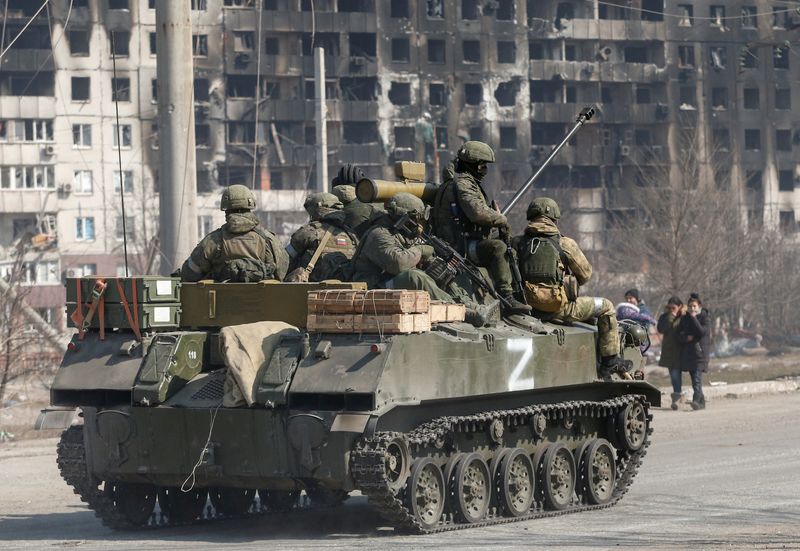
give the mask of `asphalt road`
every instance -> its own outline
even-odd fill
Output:
[[[280,517],[219,522],[201,526],[118,534],[104,528],[60,479],[55,464],[55,440],[33,441],[0,446],[0,549],[286,549],[482,549],[486,547],[540,549],[800,549],[800,393],[735,400],[717,400],[703,412],[656,411],[652,446],[632,487],[620,504],[606,510],[429,536],[395,536],[392,531],[373,528],[379,522],[362,497],[351,498],[341,509]]]

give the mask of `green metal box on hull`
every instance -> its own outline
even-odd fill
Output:
[[[106,303],[121,303],[123,297],[120,295],[118,281],[121,285],[125,300],[130,304],[135,300],[139,303],[179,303],[181,299],[180,291],[181,283],[179,278],[152,276],[118,277],[88,276],[79,278],[66,278],[66,303],[77,303],[79,291],[82,302],[87,303],[91,300],[91,296],[95,283],[99,279],[103,280],[106,285],[104,297]]]
[[[176,329],[181,325],[181,305],[177,303],[139,303],[135,307],[129,303],[128,308],[131,317],[138,325],[140,331]],[[102,317],[98,310],[92,318],[89,327],[93,329],[99,329],[102,324],[107,329],[132,329],[127,313],[123,304],[115,303],[105,303]],[[67,313],[67,327],[78,327],[70,315],[79,307],[76,303],[67,303],[66,309]],[[87,311],[85,304],[83,308],[84,315]]]

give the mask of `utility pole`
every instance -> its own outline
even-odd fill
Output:
[[[160,192],[159,231],[161,252],[160,263],[160,273],[166,275],[174,271],[191,252],[197,240],[196,195],[196,170],[193,83],[193,56],[190,1],[156,0],[158,110],[158,123],[160,148],[159,181]]]
[[[316,185],[318,192],[328,192],[327,140],[327,116],[326,101],[325,78],[324,49],[320,47],[314,49],[315,85],[315,111],[316,133],[316,174],[317,180]]]

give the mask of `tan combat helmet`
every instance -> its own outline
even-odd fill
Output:
[[[240,210],[253,211],[256,207],[255,197],[251,190],[245,186],[240,184],[236,184],[227,187],[222,193],[220,204],[220,209],[227,212]]]

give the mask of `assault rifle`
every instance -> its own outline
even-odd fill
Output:
[[[406,235],[415,237],[423,243],[431,246],[436,256],[442,259],[452,271],[453,276],[463,273],[475,284],[506,307],[512,306],[507,300],[498,294],[491,284],[487,282],[480,270],[448,243],[440,238],[424,231],[423,226],[406,215],[395,224],[396,228]]]

